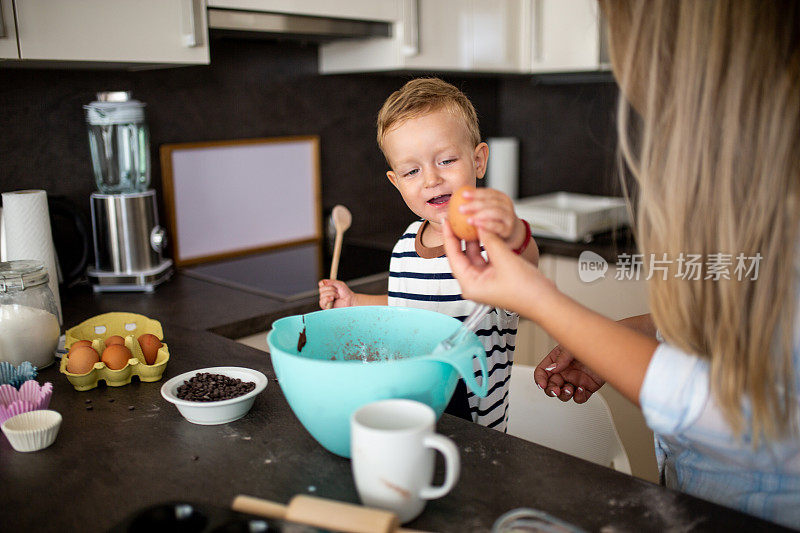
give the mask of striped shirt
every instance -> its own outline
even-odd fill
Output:
[[[463,299],[458,281],[453,276],[443,246],[433,248],[423,247],[421,237],[424,221],[417,221],[410,225],[395,246],[391,255],[388,291],[388,305],[427,309],[448,315],[463,321],[477,303]],[[518,315],[495,307],[485,316],[476,329],[476,334],[485,347],[489,371],[489,393],[486,398],[480,398],[468,390],[468,400],[473,422],[505,432],[508,418],[508,398],[518,320]],[[481,381],[478,360],[474,359],[475,376]]]

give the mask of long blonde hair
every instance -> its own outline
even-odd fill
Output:
[[[756,443],[761,436],[772,439],[794,430],[797,411],[792,346],[797,299],[796,285],[800,215],[800,6],[794,1],[727,0],[600,0],[609,25],[609,44],[615,72],[625,98],[621,98],[618,119],[621,155],[637,186],[636,236],[648,267],[651,252],[670,266],[665,280],[656,272],[648,285],[651,311],[656,325],[669,342],[681,349],[710,358],[712,392],[731,428],[740,433],[750,426]],[[684,280],[678,271],[680,254],[699,254],[706,265],[699,281]],[[724,262],[730,257],[729,278],[716,280],[706,266],[711,255]],[[759,267],[756,280],[752,270],[740,281],[734,270],[739,255]],[[749,403],[751,416],[743,415]]]

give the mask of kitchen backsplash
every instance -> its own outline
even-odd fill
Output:
[[[320,135],[323,207],[326,215],[337,202],[346,205],[354,215],[349,237],[367,237],[372,234],[395,235],[414,218],[385,176],[387,166],[375,142],[375,119],[384,99],[413,75],[388,74],[321,76],[317,73],[317,53],[315,45],[222,39],[211,42],[211,65],[139,71],[0,68],[0,155],[0,191],[41,188],[74,201],[89,215],[89,194],[94,190],[83,106],[95,99],[95,92],[106,90],[131,90],[134,98],[147,103],[146,116],[150,128],[153,171],[151,181],[163,199],[158,149],[163,143],[311,134]],[[614,194],[620,191],[614,180],[614,114],[617,91],[614,83],[544,84],[529,77],[441,76],[460,87],[470,97],[478,112],[483,136],[514,136],[520,139],[520,195],[525,196],[560,190],[598,194]]]

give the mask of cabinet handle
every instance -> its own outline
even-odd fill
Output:
[[[199,40],[197,34],[196,14],[195,5],[195,0],[180,0],[181,18],[181,40],[184,47],[194,47],[199,45]]]
[[[544,29],[544,23],[543,19],[544,11],[544,0],[533,0],[533,26],[532,30],[533,34],[533,58],[535,62],[542,62],[544,59],[543,33]]]
[[[4,17],[2,6],[2,0],[0,0],[0,38],[4,38],[7,37],[5,28]]]
[[[402,18],[403,27],[402,54],[406,57],[412,57],[418,55],[420,51],[419,22],[419,0],[404,0],[403,7],[403,20]]]

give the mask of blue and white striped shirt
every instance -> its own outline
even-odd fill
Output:
[[[420,237],[424,221],[418,221],[411,224],[394,247],[391,258],[388,291],[388,305],[428,309],[452,316],[463,321],[476,304],[462,298],[460,286],[453,276],[443,247],[427,248],[422,245]],[[518,315],[496,308],[485,316],[475,332],[483,344],[487,354],[489,373],[489,393],[486,398],[479,398],[468,390],[468,399],[473,421],[500,431],[505,431],[508,417],[508,397],[518,320]],[[478,361],[474,360],[475,375],[480,376]]]
[[[655,433],[656,454],[662,479],[666,486],[794,528],[800,528],[800,435],[795,434],[777,442],[762,442],[755,450],[752,445],[752,433],[748,428],[738,440],[724,419],[709,387],[710,367],[707,359],[685,353],[663,342],[657,348],[648,367],[640,393],[640,404],[648,425]],[[796,342],[794,359],[795,385],[795,405],[800,401],[800,343]],[[745,401],[745,416],[749,412]]]

